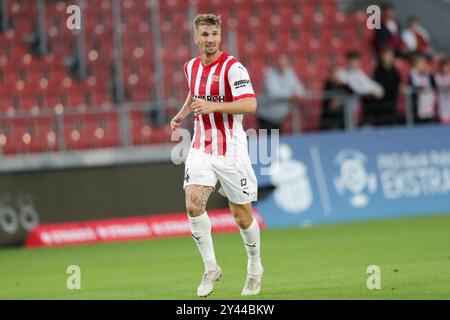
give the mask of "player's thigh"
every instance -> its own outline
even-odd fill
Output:
[[[250,161],[242,161],[237,161],[233,166],[221,167],[216,168],[216,173],[221,185],[220,194],[228,198],[229,201],[237,205],[245,205],[257,200],[257,181],[252,167]]]
[[[190,185],[185,188],[186,200],[186,207],[188,214],[192,217],[198,216],[204,213],[206,209],[207,202],[211,194],[215,188],[211,186],[195,185]]]
[[[211,165],[210,161],[203,152],[196,150],[191,150],[187,158],[185,166],[185,173],[183,187],[185,190],[189,185],[207,186],[214,187],[217,183],[217,177],[215,172]]]

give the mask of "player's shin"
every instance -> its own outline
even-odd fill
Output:
[[[211,233],[212,226],[209,218],[206,211],[205,213],[199,216],[195,217],[189,217],[189,222],[193,238],[199,250],[205,265],[205,272],[213,271],[217,269],[217,264],[214,251],[212,238]]]
[[[260,250],[260,229],[256,219],[254,219],[250,226],[246,229],[240,229],[240,232],[243,239],[248,257],[248,274],[252,274],[257,275],[261,274],[263,272],[263,268],[261,263]]]

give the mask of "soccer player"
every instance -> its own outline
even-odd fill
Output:
[[[221,186],[219,193],[228,198],[230,209],[240,230],[248,257],[247,276],[242,295],[257,295],[260,291],[263,269],[260,256],[260,230],[257,222],[252,213],[252,202],[257,200],[257,181],[248,155],[246,134],[243,129],[242,122],[243,114],[255,113],[257,106],[255,95],[247,70],[237,59],[219,49],[221,38],[221,17],[211,14],[197,15],[194,21],[194,41],[200,52],[200,56],[189,61],[183,67],[189,86],[189,91],[185,103],[180,111],[171,121],[172,130],[178,129],[186,117],[193,112],[195,119],[194,136],[189,154],[186,160],[184,185],[187,212],[193,238],[203,259],[205,271],[197,292],[198,296],[205,297],[212,293],[214,284],[222,275],[222,270],[216,260],[211,233],[211,222],[206,211],[206,204],[218,181]]]

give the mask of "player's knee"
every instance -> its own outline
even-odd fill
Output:
[[[242,229],[245,230],[249,228],[253,220],[253,218],[251,215],[243,214],[236,214],[238,215],[234,215],[235,221],[238,226]]]
[[[204,213],[204,209],[197,205],[191,202],[188,202],[186,205],[187,214],[191,217],[194,217],[202,215]]]

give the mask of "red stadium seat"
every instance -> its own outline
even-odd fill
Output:
[[[92,147],[89,140],[88,126],[84,115],[64,115],[64,137],[65,145],[66,149],[70,150],[74,150],[85,149]]]
[[[365,12],[345,13],[338,11],[337,0],[254,0],[218,0],[202,1],[168,0],[159,2],[162,49],[159,53],[162,58],[164,98],[170,99],[166,104],[173,107],[185,98],[187,88],[182,68],[184,62],[191,58],[191,22],[189,18],[189,6],[195,3],[198,12],[213,12],[221,14],[227,30],[234,30],[237,40],[236,44],[225,36],[222,37],[222,46],[232,54],[236,54],[247,67],[251,74],[253,85],[258,93],[262,90],[264,68],[275,59],[275,54],[288,54],[303,83],[313,90],[319,90],[330,66],[341,65],[345,62],[345,52],[356,48],[361,54],[364,68],[370,73],[374,65],[370,43],[374,32],[363,27],[365,22]],[[33,31],[37,7],[35,1],[17,1],[10,13],[15,28],[0,36],[0,110],[2,118],[18,111],[29,111],[31,120],[33,114],[41,114],[47,109],[69,112],[75,110],[82,112],[93,111],[97,107],[106,110],[114,110],[111,88],[114,63],[114,51],[112,5],[110,0],[85,2],[85,24],[86,50],[89,78],[80,82],[71,78],[63,60],[73,54],[77,33],[65,28],[66,1],[46,1],[46,25],[51,54],[40,58],[31,54],[22,36]],[[152,34],[150,1],[134,0],[120,0],[122,11],[123,78],[126,94],[126,102],[138,102],[147,103],[155,98],[156,81],[154,60],[155,54]],[[64,133],[69,149],[78,149],[119,146],[118,119],[108,117],[102,120],[96,116],[66,114],[67,126]],[[47,129],[46,123],[32,122],[35,129],[22,132],[14,126],[3,149],[9,152],[33,152],[50,149],[45,144],[46,136],[55,137],[49,129],[38,130],[41,125]],[[153,127],[142,113],[132,114],[132,141],[137,144],[156,143],[166,141],[167,133],[165,128],[159,129]],[[306,130],[315,130],[317,126],[317,102],[310,101],[307,114],[302,116],[302,127]],[[257,126],[255,117],[246,117],[246,126]],[[402,77],[407,77],[407,66],[400,66]]]

